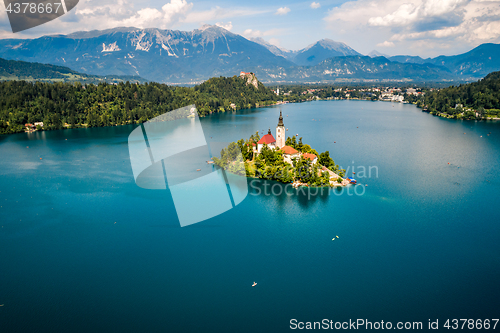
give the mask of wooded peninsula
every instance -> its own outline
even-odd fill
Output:
[[[247,80],[239,77],[227,77],[212,78],[197,86],[189,88],[155,83],[136,84],[128,82],[115,84],[101,83],[97,85],[91,84],[83,85],[79,83],[50,83],[18,81],[10,81],[0,82],[0,135],[25,131],[25,125],[43,122],[43,130],[85,127],[99,127],[142,123],[167,112],[191,104],[196,104],[200,117],[215,112],[223,112],[256,107],[275,104],[279,97],[257,80],[257,87],[247,84]]]
[[[479,119],[500,118],[500,72],[494,72],[477,82],[439,89],[406,87],[392,89],[387,88],[316,86],[292,85],[273,90],[264,86],[252,73],[242,76],[212,78],[199,85],[192,87],[171,86],[157,83],[132,83],[128,82],[89,84],[57,82],[53,83],[18,81],[0,81],[0,134],[23,132],[28,128],[42,130],[85,127],[99,127],[142,123],[166,112],[191,104],[196,104],[200,117],[216,112],[225,112],[271,105],[283,102],[298,102],[323,99],[346,99],[385,100],[411,103],[435,115],[458,119]]]

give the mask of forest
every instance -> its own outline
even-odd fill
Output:
[[[12,60],[7,60],[0,57],[0,81],[18,80],[48,82],[80,82],[86,84],[97,84],[101,82],[114,83],[129,81],[132,83],[139,82],[146,82],[146,80],[138,76],[126,76],[114,75],[100,76],[80,73],[67,67],[48,64],[36,63]]]
[[[212,78],[199,85],[192,87],[170,86],[158,83],[133,83],[129,82],[88,84],[60,82],[53,83],[18,81],[8,81],[0,82],[0,135],[25,131],[25,125],[43,121],[43,130],[85,127],[98,127],[141,123],[172,110],[191,104],[196,104],[200,117],[216,112],[226,112],[262,106],[270,105],[281,99],[293,102],[299,102],[312,99],[316,97],[322,99],[334,97],[342,98],[344,92],[336,91],[335,87],[322,87],[311,94],[303,94],[307,87],[300,85],[283,87],[287,95],[276,96],[274,92],[259,82],[257,88],[247,84],[245,79],[235,76]],[[433,114],[460,119],[500,118],[500,72],[493,72],[480,81],[436,90],[432,89],[423,89],[423,96],[415,96],[404,94],[405,100]],[[356,96],[351,90],[352,97],[378,100],[378,95]]]
[[[444,115],[453,118],[477,119],[493,117],[500,117],[500,72],[493,72],[477,82],[444,88],[439,90],[429,91],[421,98],[415,101],[418,106],[436,115]]]
[[[259,82],[257,88],[246,84],[246,80],[234,76],[226,77],[212,78],[194,87],[183,87],[154,83],[146,83],[142,84],[129,82],[114,84],[103,83],[95,84],[67,83],[52,83],[17,81],[0,82],[0,135],[25,131],[25,125],[43,121],[43,130],[84,127],[98,127],[141,123],[172,110],[191,104],[196,104],[200,117],[215,112],[224,112],[273,104],[278,97],[269,89]]]

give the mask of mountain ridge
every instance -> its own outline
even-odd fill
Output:
[[[353,56],[363,57],[360,53],[343,43],[327,39],[317,41],[298,51],[292,51],[273,45],[261,38],[248,39],[217,26],[206,25],[200,28],[188,31],[148,28],[121,27],[105,30],[82,31],[64,35],[43,36],[35,39],[0,39],[0,57],[12,60],[20,60],[66,66],[78,72],[94,75],[137,75],[152,81],[175,84],[190,84],[197,83],[216,76],[231,76],[242,71],[254,71],[264,80],[268,82],[305,80],[318,76],[318,65],[328,59],[338,59],[331,62],[354,69],[358,75],[363,67],[369,66],[372,71],[368,76],[373,78],[373,73],[378,73],[377,81],[395,77],[391,73],[372,69],[372,63],[363,58],[356,58],[360,63],[354,64],[351,59],[347,63],[339,58]],[[500,70],[500,44],[481,44],[465,54],[424,59],[417,56],[399,56],[385,57],[387,61],[409,65],[408,69],[415,79],[430,77],[437,81],[452,80],[460,81],[480,78],[495,70]],[[397,72],[402,75],[399,79],[411,79],[397,65],[393,65]],[[374,60],[381,55],[378,51],[370,53]],[[329,71],[344,72],[342,68],[324,69]],[[294,73],[292,78],[286,73]],[[415,63],[424,67],[413,66]],[[417,73],[420,68],[423,72]]]
[[[269,70],[256,70],[256,73],[262,82],[266,77],[270,77],[277,81],[287,80],[297,82],[320,82],[324,83],[331,82],[364,81],[374,82],[395,81],[404,81],[408,82],[417,81],[452,81],[457,78],[447,69],[441,66],[430,64],[405,64],[391,61],[384,57],[378,57],[360,56],[346,56],[329,58],[314,66],[299,66]]]
[[[264,47],[217,26],[210,26],[203,29],[196,29],[190,32],[174,30],[122,28],[73,34],[69,36],[45,36],[30,40],[0,40],[0,57],[12,60],[35,61],[57,65],[63,65],[77,71],[95,75],[109,74],[118,75],[137,75],[159,82],[185,82],[200,81],[214,76],[229,75],[252,66],[282,66],[287,67],[294,64],[281,57],[277,57]]]
[[[291,59],[295,64],[303,66],[312,66],[316,65],[329,58],[343,56],[356,56],[361,54],[350,47],[346,44],[341,42],[336,42],[330,39],[325,38],[318,41],[297,52],[297,54]]]
[[[148,81],[138,76],[105,76],[107,77],[86,74],[77,72],[67,67],[54,65],[12,60],[7,60],[0,57],[0,81],[13,80],[38,81],[53,82],[69,82],[92,83],[106,82],[109,83],[115,83],[128,81],[132,83],[140,82],[141,84]]]

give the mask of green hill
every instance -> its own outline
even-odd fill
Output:
[[[213,78],[200,85],[190,88],[154,83],[134,84],[127,81],[116,84],[101,83],[97,84],[86,84],[61,82],[49,83],[42,82],[10,81],[0,82],[0,134],[22,132],[26,123],[44,122],[44,129],[60,129],[66,127],[95,127],[141,123],[172,110],[195,103],[201,116],[214,112],[221,112],[272,104],[278,98],[273,92],[255,80],[257,87],[247,83],[247,79],[234,76]]]
[[[456,118],[471,118],[496,117],[500,116],[500,72],[493,72],[477,82],[450,87],[427,93],[422,101],[418,104],[434,114],[445,115]]]
[[[146,82],[143,78],[135,76],[108,76],[104,77],[93,75],[83,74],[66,67],[47,64],[35,63],[21,61],[7,60],[0,58],[0,81],[13,80],[39,81],[52,82],[71,82],[94,83],[104,82],[115,83],[127,81],[134,82]]]

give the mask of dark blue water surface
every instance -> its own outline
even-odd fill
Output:
[[[0,332],[289,332],[291,319],[302,321],[365,319],[372,321],[420,321],[427,327],[428,320],[461,318],[488,319],[500,317],[500,175],[500,123],[492,122],[457,121],[433,117],[410,105],[353,101],[321,101],[283,106],[284,122],[290,136],[296,134],[318,151],[328,150],[337,164],[355,171],[360,186],[320,193],[287,191],[292,195],[279,194],[282,184],[257,182],[251,186],[250,194],[238,207],[207,221],[180,228],[169,191],[141,189],[135,184],[128,154],[128,136],[134,126],[42,132],[0,136],[0,306]],[[274,134],[280,108],[272,107],[201,118],[206,138],[215,141],[232,141],[271,128]]]

